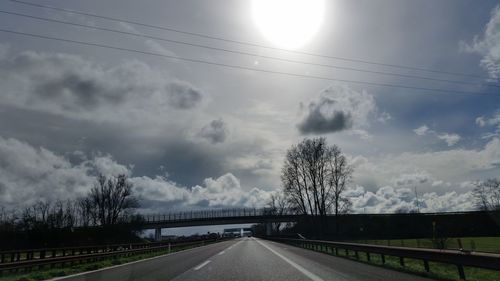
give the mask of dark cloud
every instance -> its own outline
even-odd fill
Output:
[[[203,98],[202,92],[188,82],[180,81],[173,78],[166,80],[164,74],[144,63],[137,61],[128,61],[114,66],[110,66],[87,60],[74,55],[30,52],[23,52],[0,60],[0,82],[3,87],[3,103],[31,109],[63,115],[74,118],[102,121],[102,119],[124,121],[124,116],[139,115],[144,119],[145,117],[160,118],[169,114],[165,106],[181,109],[189,109],[199,105]]]
[[[352,125],[352,116],[348,113],[341,111],[337,111],[329,116],[325,116],[325,114],[321,112],[321,105],[317,105],[312,102],[309,108],[309,112],[306,117],[298,126],[299,131],[303,134],[315,134],[330,133],[344,130],[350,128]]]
[[[358,133],[363,132],[362,136],[368,134],[362,129],[368,127],[370,122],[369,117],[377,117],[377,108],[373,96],[365,92],[358,92],[344,85],[332,85],[322,91],[317,99],[310,102],[306,110],[305,115],[297,127],[302,134],[318,134],[331,133],[349,129],[355,129]]]
[[[96,107],[104,102],[106,103],[117,104],[124,99],[124,92],[117,90],[119,89],[106,89],[106,85],[100,81],[95,79],[86,78],[78,73],[71,73],[69,74],[64,74],[60,77],[56,77],[42,81],[37,85],[35,85],[34,93],[41,98],[54,100],[56,102],[62,99],[71,99],[71,102],[66,103],[65,106],[69,109],[83,109],[88,110]]]
[[[224,142],[227,136],[227,131],[226,126],[223,120],[222,119],[218,119],[212,121],[201,129],[198,135],[203,138],[207,139],[208,140],[213,144],[220,143]]]
[[[173,82],[166,86],[169,94],[168,101],[171,106],[182,109],[189,109],[194,107],[200,103],[202,99],[202,95],[200,91],[196,89],[189,84],[184,82]]]

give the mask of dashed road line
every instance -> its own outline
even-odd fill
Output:
[[[324,281],[323,279],[311,272],[301,266],[290,260],[273,249],[267,245],[261,242],[257,239],[255,239],[259,244],[266,248],[273,253],[291,265],[313,281]]]
[[[199,265],[194,268],[195,272],[196,271],[200,269],[212,261],[208,260]]]

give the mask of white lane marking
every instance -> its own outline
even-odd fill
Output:
[[[132,264],[145,262],[156,259],[179,254],[186,252],[196,250],[194,251],[201,249],[199,248],[214,246],[212,245],[217,245],[218,243],[213,243],[215,244],[208,244],[206,245],[188,249],[182,250],[175,252],[162,255],[144,259],[130,262],[118,265],[106,267],[95,270],[87,271],[70,275],[61,277],[56,277],[52,279],[48,279],[48,281],[56,281],[63,280],[85,275],[108,270],[121,267],[125,267],[130,265]],[[220,242],[220,243],[224,243],[225,242]]]
[[[194,270],[198,270],[205,266],[206,265],[212,261],[208,260],[199,265],[194,268]]]
[[[301,266],[290,260],[284,256],[277,252],[273,249],[261,242],[257,239],[255,239],[259,244],[263,246],[276,255],[291,265],[309,278],[314,281],[322,281],[324,280],[311,272],[307,270]]]
[[[218,255],[221,255],[225,253],[225,251],[221,251]]]

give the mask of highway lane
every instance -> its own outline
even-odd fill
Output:
[[[305,280],[322,281],[320,280],[357,281],[371,280],[378,281],[424,281],[429,279],[386,269],[299,248],[255,238],[243,238],[193,249],[182,252],[148,260],[62,279],[74,281],[135,280],[238,280],[284,280],[288,281]]]
[[[170,280],[204,261],[223,250],[237,243],[237,240],[232,240],[221,242],[178,252],[149,259],[98,270],[90,272],[54,279],[52,280],[77,281],[156,281],[160,281]]]
[[[407,274],[340,258],[308,250],[255,238],[245,238],[233,246],[214,256],[188,271],[176,277],[174,281],[187,280],[284,280],[288,281],[303,280],[310,280],[319,281],[323,280],[354,281],[417,281],[432,280],[425,278]]]

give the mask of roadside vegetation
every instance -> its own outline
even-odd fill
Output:
[[[474,251],[483,252],[500,253],[500,237],[462,237],[460,238],[450,238],[445,240],[444,243],[445,249],[453,249],[455,250],[462,249],[466,251]],[[392,239],[390,240],[362,240],[348,241],[350,242],[368,244],[390,246],[408,247],[427,248],[441,248],[436,246],[436,243],[431,239]],[[461,243],[462,247],[459,247]]]
[[[159,256],[180,251],[218,242],[206,242],[201,244],[172,247],[171,250],[162,250],[149,253],[139,254],[131,256],[126,256],[107,259],[101,261],[62,266],[58,266],[54,268],[50,268],[28,272],[21,270],[16,273],[5,274],[0,277],[0,281],[35,281],[51,279],[52,278],[66,276],[79,273],[96,270],[107,267],[119,265],[131,262],[145,259]]]
[[[85,196],[72,200],[51,202],[47,201],[37,201],[22,208],[8,210],[0,206],[0,250],[38,248],[51,248],[73,246],[130,243],[137,243],[143,241],[139,236],[143,219],[136,211],[140,206],[137,199],[133,193],[133,187],[126,175],[110,176],[99,175],[94,185]]]
[[[434,262],[429,262],[430,272],[426,272],[422,261],[413,259],[406,258],[404,259],[405,265],[404,267],[400,265],[399,257],[385,256],[385,264],[383,264],[380,255],[372,254],[370,256],[370,260],[368,260],[366,255],[360,252],[357,259],[354,253],[351,250],[347,256],[344,251],[339,251],[338,257],[346,258],[369,264],[403,272],[414,274],[439,280],[453,281],[457,281],[461,280],[458,275],[456,265],[438,263]],[[465,276],[467,281],[500,281],[500,272],[496,271],[469,267],[464,267]],[[334,253],[320,248],[316,249],[312,248],[309,250],[313,250],[331,255],[335,255]],[[500,238],[496,237],[493,239],[485,240],[484,246],[489,248],[489,242],[500,240]]]

